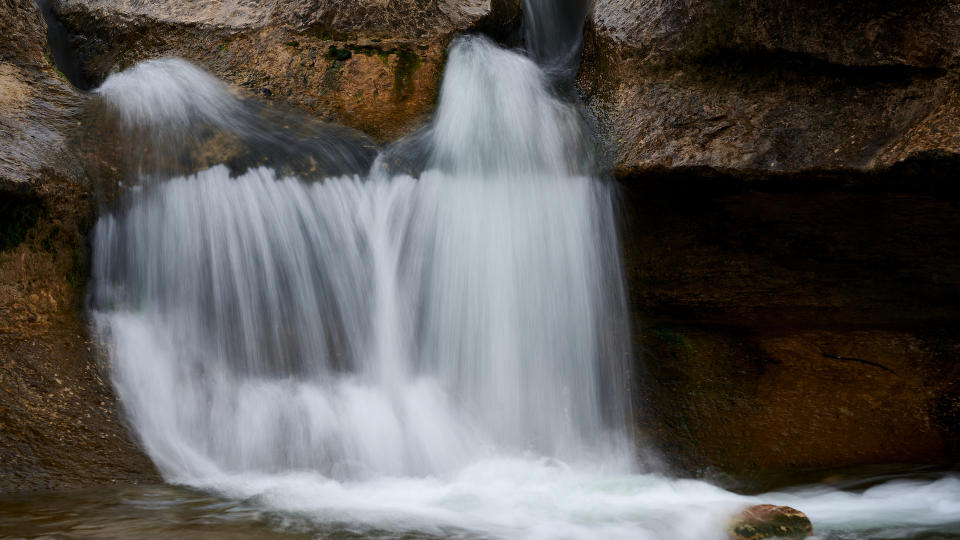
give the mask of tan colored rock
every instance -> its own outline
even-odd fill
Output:
[[[69,130],[77,122],[73,116],[79,101],[78,95],[65,80],[56,74],[45,46],[46,40],[45,25],[39,11],[32,2],[5,0],[0,6],[3,18],[0,22],[0,142],[0,188],[17,189],[38,176],[43,169],[53,169],[62,173],[75,172],[77,168],[62,156]]]
[[[768,538],[805,538],[811,536],[813,528],[809,518],[802,512],[791,507],[763,504],[751,506],[745,509],[733,519],[728,531],[731,540],[760,540]]]
[[[255,94],[293,105],[317,116],[355,127],[382,141],[394,139],[416,126],[432,110],[440,81],[447,46],[457,33],[485,27],[511,24],[519,20],[518,0],[449,0],[384,2],[373,0],[252,0],[224,3],[168,2],[160,4],[125,0],[59,0],[57,11],[74,36],[84,71],[94,86],[111,71],[124,69],[141,60],[163,56],[181,56],[212,70],[220,77]]]

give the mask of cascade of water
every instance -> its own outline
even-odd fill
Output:
[[[447,473],[484,455],[519,452],[612,464],[607,457],[618,454],[617,468],[626,464],[627,408],[622,362],[628,351],[609,188],[588,176],[580,117],[574,108],[552,96],[541,68],[523,55],[501,49],[482,37],[465,37],[454,44],[430,136],[428,167],[420,177],[341,177],[311,184],[260,167],[233,178],[223,166],[149,185],[129,194],[121,209],[96,227],[95,279],[101,326],[112,338],[118,388],[152,456],[171,478],[194,480],[203,474],[308,470],[339,478]],[[152,130],[156,145],[201,123],[237,133],[249,128],[248,111],[219,81],[178,59],[149,62],[109,78],[98,92],[131,128]]]
[[[526,47],[530,54],[549,72],[560,78],[572,76],[579,64],[579,55],[582,42],[583,23],[592,2],[584,0],[524,0],[525,14],[525,35]]]
[[[366,176],[352,175],[366,152],[327,138],[300,146],[259,126],[257,111],[203,71],[176,59],[151,61],[110,77],[97,92],[128,128],[148,132],[154,153],[179,152],[197,129],[212,127],[242,139],[250,150],[268,146],[276,167],[216,166],[187,174],[163,175],[126,192],[115,211],[101,218],[94,230],[94,318],[111,351],[113,376],[119,395],[145,447],[168,480],[206,488],[327,523],[356,522],[367,528],[458,536],[465,529],[493,538],[723,538],[722,519],[748,500],[699,482],[670,482],[658,476],[629,476],[632,449],[627,384],[628,333],[609,185],[591,177],[587,144],[578,110],[553,95],[557,71],[578,48],[584,2],[527,0],[529,55],[503,50],[482,37],[459,38],[452,47],[435,119],[424,133],[423,170],[418,176],[392,175],[378,162]],[[283,167],[301,151],[317,152],[333,175],[319,182],[299,172],[316,166]],[[948,522],[948,509],[925,510],[928,521]],[[938,493],[957,493],[957,481],[931,487]],[[885,492],[880,498],[884,509],[901,499]],[[855,510],[872,502],[867,499],[843,502]],[[903,489],[923,495],[924,486]]]

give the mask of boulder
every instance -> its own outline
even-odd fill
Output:
[[[733,519],[728,531],[731,540],[759,540],[769,538],[805,538],[812,535],[812,525],[808,517],[802,512],[791,507],[762,504],[752,506],[745,509]]]

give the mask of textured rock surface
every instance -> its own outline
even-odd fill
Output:
[[[322,118],[335,120],[368,133],[378,140],[391,140],[408,131],[432,110],[442,71],[447,45],[456,33],[481,28],[505,28],[519,20],[519,2],[515,0],[450,0],[382,2],[373,0],[300,0],[293,2],[268,0],[222,3],[168,2],[161,5],[130,0],[59,0],[56,10],[70,32],[88,83],[95,86],[107,74],[147,58],[172,55],[187,58],[215,72],[219,76],[264,97],[291,104]]]
[[[669,0],[598,0],[587,31],[584,68],[579,79],[609,147],[608,163],[620,176],[652,169],[699,166],[721,169],[790,172],[812,169],[878,169],[923,152],[960,153],[960,99],[957,68],[960,57],[960,2],[911,2],[885,1],[855,2],[727,0],[692,2]]]
[[[587,29],[580,85],[606,146],[607,164],[622,183],[625,259],[639,351],[644,355],[641,389],[647,412],[643,425],[671,463],[690,473],[731,473],[742,479],[772,473],[876,463],[948,463],[960,456],[960,308],[960,220],[957,172],[960,168],[960,2],[936,2],[788,0],[597,0]]]
[[[0,189],[16,189],[38,177],[44,169],[54,169],[61,173],[72,172],[68,161],[60,156],[64,148],[66,130],[77,121],[72,117],[77,105],[76,95],[68,83],[56,75],[52,67],[52,61],[46,49],[45,25],[39,11],[32,2],[16,0],[4,0],[0,7],[3,16],[0,37],[0,141]]]
[[[813,528],[809,518],[802,512],[790,507],[763,504],[752,506],[744,510],[734,518],[729,529],[729,537],[734,540],[760,540],[766,538],[804,538],[811,536]]]
[[[120,418],[110,385],[104,380],[95,345],[90,340],[82,311],[87,234],[91,211],[89,190],[65,145],[78,120],[74,114],[80,98],[47,61],[45,26],[32,0],[4,0],[0,6],[0,214],[0,401],[0,492],[75,487],[122,481],[156,480],[153,466],[132,441]]]
[[[812,469],[884,463],[947,464],[960,456],[960,300],[960,220],[956,191],[936,189],[954,184],[956,167],[948,162],[940,173],[927,162],[920,167],[881,174],[798,175],[755,179],[685,170],[631,177],[622,184],[624,259],[638,347],[646,371],[640,382],[646,415],[641,426],[675,467],[694,474],[729,473],[742,480]]]

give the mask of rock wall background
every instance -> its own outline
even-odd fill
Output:
[[[179,56],[200,64],[230,82],[268,100],[289,104],[316,116],[362,130],[380,142],[392,140],[416,127],[433,109],[448,45],[456,33],[488,29],[507,32],[520,21],[520,0],[404,0],[388,3],[371,0],[247,0],[240,2],[185,2],[147,3],[130,0],[56,0],[55,10],[71,35],[87,84],[96,86],[109,72],[126,68],[140,60],[163,56]]]
[[[670,464],[688,473],[756,479],[806,470],[877,463],[954,463],[960,449],[960,311],[958,176],[960,169],[960,71],[960,2],[943,2],[766,0],[597,0],[587,28],[579,83],[603,141],[605,163],[622,185],[623,242],[640,365],[641,424]]]
[[[96,344],[92,342],[82,313],[88,254],[87,234],[92,217],[89,182],[68,146],[72,131],[84,119],[77,117],[81,96],[57,73],[46,45],[46,28],[37,6],[30,0],[4,0],[0,5],[0,226],[0,408],[0,492],[71,488],[114,482],[156,481],[155,469],[133,441],[123,423]]]
[[[960,455],[960,192],[956,183],[960,150],[960,2],[942,1],[595,0],[588,22],[578,87],[595,123],[603,164],[621,188],[622,243],[636,339],[636,394],[641,432],[675,471],[718,479],[740,486],[801,471],[879,463],[950,464]],[[52,62],[39,10],[29,0],[0,0],[0,347],[0,491],[156,480],[156,474],[125,429],[82,315],[90,224],[95,216],[90,179],[114,175],[120,159],[111,148],[78,147],[76,134],[90,130],[82,93],[71,87]],[[335,1],[144,2],[129,0],[52,0],[77,69],[65,69],[82,88],[96,85],[109,73],[144,59],[177,54],[204,66],[249,94],[363,130],[382,143],[414,130],[433,107],[448,44],[458,32],[485,32],[507,41],[516,39],[520,8],[517,0]]]

